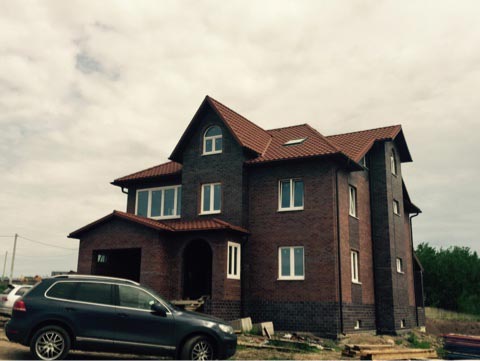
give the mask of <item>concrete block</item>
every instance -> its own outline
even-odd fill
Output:
[[[274,334],[274,329],[273,322],[263,322],[261,323],[253,324],[252,327],[252,332],[257,334],[260,335],[267,336],[267,334],[265,331],[266,328],[270,336],[273,336]]]
[[[243,318],[230,321],[230,325],[232,326],[235,331],[246,332],[250,332],[252,329],[252,321],[250,317],[246,317],[248,318]]]

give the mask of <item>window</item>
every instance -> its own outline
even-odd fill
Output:
[[[288,141],[283,144],[285,146],[301,144],[308,138],[306,136],[305,138],[293,139]]]
[[[302,210],[304,205],[304,185],[302,180],[294,179],[287,180],[281,180],[279,183],[279,211],[298,210]]]
[[[97,257],[97,263],[106,263],[107,261],[107,255],[103,254],[98,254]]]
[[[366,155],[360,159],[359,163],[362,167],[367,168],[368,168],[367,166]]]
[[[144,310],[150,310],[152,305],[158,302],[153,296],[146,292],[140,289],[134,287],[119,285],[118,290],[119,306]]]
[[[279,247],[279,280],[304,280],[304,247]]]
[[[241,261],[241,247],[239,243],[228,242],[228,261],[227,278],[234,279],[240,279]]]
[[[352,250],[351,253],[351,278],[353,283],[360,283],[359,276],[359,252],[357,251]]]
[[[201,214],[213,214],[221,212],[221,183],[214,183],[210,184],[206,184],[202,185],[201,196]]]
[[[406,324],[405,319],[402,319],[400,323],[400,328],[405,328],[406,326]]]
[[[396,264],[397,272],[400,273],[404,273],[403,268],[403,262],[402,258],[397,258],[396,260]]]
[[[58,282],[53,285],[47,292],[46,296],[49,297],[63,299],[73,299],[75,288],[76,290],[77,283],[75,282]]]
[[[351,186],[349,186],[349,215],[356,217],[357,217],[357,192],[355,187]]]
[[[400,215],[399,206],[399,202],[397,200],[393,200],[393,213],[396,215]]]
[[[355,324],[354,329],[357,330],[361,328],[361,320],[356,320]]]
[[[31,287],[21,287],[23,288],[19,288],[15,294],[17,296],[23,296],[29,291]]]
[[[89,282],[78,283],[75,293],[74,300],[84,302],[100,304],[109,305],[113,305],[112,288],[110,284],[97,283]]]
[[[207,129],[204,135],[203,148],[203,155],[222,153],[222,132],[220,126],[212,126]]]
[[[391,173],[394,175],[397,175],[397,168],[396,163],[395,154],[393,151],[390,156],[391,169]]]
[[[181,186],[179,185],[172,186],[137,190],[137,195],[136,214],[142,216],[157,219],[179,218],[181,213]]]

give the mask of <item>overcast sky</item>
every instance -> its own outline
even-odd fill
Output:
[[[66,248],[52,248],[19,238],[15,275],[49,274],[53,270],[76,270],[78,241],[65,238],[68,233],[117,209],[125,211],[126,197],[118,188],[109,184],[114,178],[164,162],[207,93],[266,129],[307,122],[326,135],[401,123],[414,161],[403,165],[403,172],[412,200],[425,212],[414,220],[415,242],[426,241],[438,246],[463,245],[479,251],[480,215],[479,199],[480,63],[480,3],[476,1],[202,1],[1,1],[0,9],[0,236],[14,234]],[[6,250],[11,254],[13,238],[0,237],[0,266]]]

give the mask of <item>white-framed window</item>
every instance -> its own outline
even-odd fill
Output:
[[[404,273],[403,268],[403,262],[402,258],[396,258],[396,264],[397,272],[400,273]]]
[[[181,214],[181,185],[177,185],[173,186],[170,186],[146,189],[138,189],[136,195],[136,214],[138,215],[155,219],[166,219],[179,218]]]
[[[367,165],[366,155],[364,156],[360,159],[359,164],[365,168],[368,168]]]
[[[228,246],[227,269],[227,278],[232,279],[240,279],[241,261],[241,245],[238,243],[228,242]]]
[[[355,330],[359,330],[361,327],[361,320],[356,320],[354,328]]]
[[[395,154],[392,150],[392,153],[390,154],[391,172],[393,175],[397,175],[397,168],[395,156]]]
[[[211,126],[205,131],[203,139],[203,155],[215,154],[222,153],[223,142],[222,131],[219,126]]]
[[[299,210],[303,210],[304,204],[304,185],[303,180],[299,179],[288,179],[284,180],[279,180],[279,199],[278,210],[280,211]]]
[[[352,217],[357,217],[357,192],[356,188],[350,185],[349,186],[349,215],[354,216]]]
[[[359,274],[359,252],[352,249],[351,254],[351,279],[353,283],[360,283]]]
[[[293,246],[295,247],[279,247],[278,255],[279,259],[279,280],[304,280],[305,276],[304,253],[304,247]]]
[[[393,213],[396,215],[400,215],[400,211],[399,202],[397,200],[393,200]]]
[[[406,324],[405,319],[402,319],[400,323],[400,328],[405,328],[406,326]]]
[[[201,210],[200,214],[216,214],[221,212],[221,183],[212,183],[208,184],[203,184],[201,187]]]

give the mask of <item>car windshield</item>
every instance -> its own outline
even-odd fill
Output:
[[[1,292],[1,294],[5,295],[10,293],[14,288],[14,286],[12,285],[8,285],[6,289]]]

